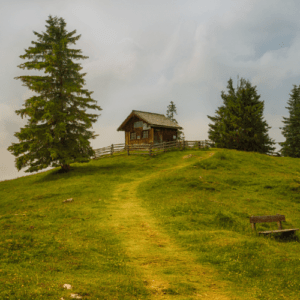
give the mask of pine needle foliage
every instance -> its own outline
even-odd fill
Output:
[[[290,96],[291,96],[288,102],[289,107],[285,107],[289,110],[290,116],[287,118],[283,117],[283,123],[287,125],[284,126],[279,128],[284,130],[281,132],[286,139],[286,141],[278,144],[283,148],[279,151],[283,156],[287,157],[300,158],[300,86],[293,85],[294,87]]]
[[[171,103],[168,107],[167,113],[167,117],[174,122],[178,124],[178,123],[174,117],[174,113],[176,113],[177,115],[176,107],[172,100]],[[183,131],[182,131],[178,129],[177,132],[177,140],[184,140],[185,138]]]
[[[264,101],[259,101],[260,96],[256,92],[256,86],[252,87],[250,82],[242,78],[241,79],[241,83],[236,92],[235,91],[232,84],[232,79],[230,78],[227,87],[229,91],[227,95],[222,90],[221,95],[224,105],[218,108],[216,117],[206,116],[214,122],[214,124],[209,124],[210,128],[208,132],[209,139],[214,142],[217,148],[221,148],[234,149],[242,151],[252,151],[266,154],[275,150],[275,147],[271,147],[276,143],[271,139],[269,138],[267,132],[270,128],[263,119]]]
[[[21,142],[17,144],[13,143],[8,149],[15,156],[26,153],[15,160],[18,171],[26,166],[30,166],[25,172],[35,172],[49,166],[56,167],[61,166],[61,172],[69,172],[71,163],[78,162],[88,162],[94,151],[90,146],[89,139],[97,137],[91,131],[87,131],[97,119],[98,115],[85,113],[86,108],[102,110],[99,106],[89,104],[89,102],[98,103],[90,97],[92,93],[82,88],[85,83],[84,77],[86,73],[80,74],[79,72],[82,68],[79,63],[74,63],[71,59],[85,59],[89,57],[81,55],[81,50],[68,48],[68,44],[75,44],[81,35],[75,36],[76,30],[68,33],[65,28],[66,24],[63,18],[59,19],[50,15],[47,21],[46,31],[41,34],[32,31],[38,38],[38,42],[32,41],[35,46],[25,49],[26,54],[20,56],[20,58],[30,60],[17,66],[22,69],[35,70],[44,70],[45,76],[19,76],[14,79],[19,79],[31,90],[37,93],[25,101],[25,109],[16,110],[17,114],[30,116],[29,123],[15,135]]]

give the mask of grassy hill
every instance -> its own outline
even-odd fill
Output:
[[[298,159],[285,157],[272,157],[257,153],[213,148],[206,150],[190,150],[169,152],[155,156],[114,156],[91,161],[85,164],[72,164],[72,172],[59,175],[58,168],[38,174],[7,181],[0,182],[0,299],[70,299],[70,293],[81,295],[82,299],[273,299],[299,299],[300,279],[299,232],[292,238],[286,239],[279,236],[265,237],[259,236],[252,232],[249,220],[250,215],[265,215],[282,214],[287,216],[282,228],[300,228],[300,163]],[[257,230],[277,229],[276,223],[257,224]],[[63,284],[71,284],[72,290],[64,289]],[[72,197],[74,202],[62,202]],[[189,154],[193,154],[191,158],[182,159]]]

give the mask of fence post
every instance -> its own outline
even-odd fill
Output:
[[[163,142],[163,152],[165,152],[165,142]]]
[[[126,145],[127,149],[127,155],[129,155],[129,145]]]
[[[111,146],[111,157],[113,154],[113,143]]]
[[[200,149],[200,141],[198,141],[198,149]]]
[[[150,144],[149,147],[149,156],[151,156],[152,144]]]
[[[207,143],[205,138],[205,149],[207,147]]]
[[[181,150],[185,150],[185,140],[183,140],[183,149]]]

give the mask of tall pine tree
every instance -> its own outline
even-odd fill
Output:
[[[284,127],[280,127],[280,129],[283,129],[282,133],[286,140],[285,142],[279,143],[282,148],[279,152],[286,157],[300,158],[300,86],[293,85],[294,87],[290,98],[288,102],[289,107],[286,107],[289,111],[290,116],[287,118],[283,117],[283,121],[286,125]]]
[[[176,113],[177,115],[176,108],[176,107],[172,100],[171,103],[168,107],[167,113],[167,117],[173,121],[174,122],[178,124],[178,123],[174,118],[174,113]],[[183,140],[185,139],[183,131],[182,131],[178,129],[177,132],[177,140]]]
[[[268,136],[267,132],[269,128],[266,122],[262,120],[264,106],[264,102],[259,100],[260,96],[256,92],[256,86],[252,87],[249,81],[246,82],[242,77],[236,94],[232,84],[232,79],[230,78],[227,88],[229,89],[229,93],[227,96],[222,90],[221,95],[224,102],[224,106],[220,107],[217,112],[218,116],[216,117],[207,116],[216,124],[209,124],[209,139],[215,142],[216,147],[248,151],[252,151],[266,154],[276,149],[271,146],[275,144]]]
[[[95,153],[90,146],[89,139],[94,139],[96,135],[86,129],[92,127],[92,123],[96,122],[98,115],[85,113],[86,108],[102,110],[99,106],[89,104],[89,102],[98,103],[89,96],[94,93],[82,88],[85,83],[84,77],[86,73],[80,74],[79,72],[82,68],[80,64],[74,63],[71,59],[85,59],[89,57],[80,55],[81,50],[69,49],[68,44],[75,44],[81,35],[75,36],[76,30],[68,33],[65,29],[66,24],[62,18],[54,18],[50,15],[46,26],[47,30],[41,34],[33,31],[38,38],[38,42],[31,41],[34,47],[29,47],[25,54],[19,58],[31,60],[18,66],[22,69],[29,69],[42,70],[50,75],[42,76],[19,76],[14,79],[21,79],[25,86],[38,94],[25,101],[25,109],[17,110],[17,114],[30,116],[29,125],[25,125],[26,128],[21,128],[21,132],[14,135],[21,141],[18,145],[14,143],[7,149],[17,156],[26,153],[15,160],[18,171],[27,166],[31,167],[24,172],[35,172],[50,166],[55,167],[61,166],[61,172],[69,172],[71,163],[78,162],[88,162]],[[84,94],[87,98],[82,97]]]

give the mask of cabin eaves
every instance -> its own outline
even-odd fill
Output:
[[[156,127],[157,128],[162,127],[166,128],[183,129],[175,122],[164,116],[166,115],[161,114],[146,112],[134,110],[130,113],[130,114],[119,127],[116,131],[125,131],[125,129],[123,128],[133,115],[135,115],[140,118],[150,126],[154,128]]]

